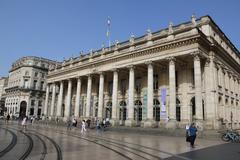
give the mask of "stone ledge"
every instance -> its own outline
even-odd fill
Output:
[[[173,136],[181,137],[185,137],[186,133],[185,129],[175,129],[157,128],[149,128],[133,127],[118,126],[114,127],[108,128],[108,131],[120,132],[124,132],[133,133],[145,134],[154,135]],[[216,131],[218,130],[203,130],[198,132],[198,137],[201,138],[219,139],[221,136],[221,134]]]

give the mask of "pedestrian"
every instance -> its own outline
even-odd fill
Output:
[[[190,136],[189,129],[189,125],[188,123],[185,127],[186,131],[186,142],[190,142],[190,139],[189,136],[190,138],[189,134]]]
[[[8,113],[7,118],[7,123],[8,125],[8,121],[10,120],[10,115]]]
[[[192,148],[194,148],[194,145],[197,134],[197,129],[195,125],[195,123],[192,123],[189,128],[188,131],[189,141],[191,145]]]
[[[30,121],[31,125],[33,122],[33,116],[31,116]]]
[[[72,122],[70,119],[68,119],[67,124],[67,130],[71,130]]]
[[[73,127],[77,127],[77,120],[74,118],[73,117],[72,123]]]
[[[100,121],[98,119],[96,122],[96,126],[97,134],[98,134],[101,127],[100,126]]]
[[[103,119],[101,123],[102,132],[103,130],[104,132],[104,130],[106,123],[105,119]]]
[[[90,128],[91,120],[89,119],[85,122],[87,123],[87,127]]]
[[[25,116],[22,121],[22,124],[23,130],[26,130],[27,121],[27,117]]]
[[[86,125],[85,120],[83,120],[82,123],[81,129],[81,133],[84,134],[86,131],[86,127],[85,129]]]

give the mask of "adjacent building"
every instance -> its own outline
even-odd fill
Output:
[[[6,86],[7,88],[8,81],[8,77],[1,77],[0,80],[0,115],[4,115],[4,112],[6,108],[5,107],[5,97],[6,99],[5,95],[6,97],[5,90]]]
[[[131,36],[129,40],[119,43],[118,41],[110,47],[103,47],[99,50],[95,51],[91,50],[90,53],[66,60],[58,67],[50,71],[47,77],[46,92],[46,97],[44,114],[54,118],[58,117],[65,120],[73,116],[80,119],[92,118],[95,117],[101,120],[103,118],[109,118],[114,125],[151,127],[182,128],[193,121],[197,123],[199,127],[207,129],[215,129],[232,126],[236,128],[240,126],[240,55],[238,50],[231,42],[224,33],[209,16],[204,16],[197,19],[192,15],[191,21],[176,25],[170,23],[168,28],[155,32],[148,30],[146,34],[139,37]],[[26,102],[31,102],[30,98]],[[31,84],[34,85],[32,80]]]
[[[11,113],[16,116],[30,115],[31,116],[35,115],[36,117],[41,115],[45,97],[46,85],[46,80],[47,74],[49,69],[57,66],[58,64],[57,62],[39,57],[29,56],[21,58],[13,63],[12,67],[9,72],[9,75],[7,88],[5,88],[6,96],[5,102],[5,106],[7,109],[7,113]]]

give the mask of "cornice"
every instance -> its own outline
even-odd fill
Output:
[[[110,63],[113,63],[121,61],[128,59],[133,59],[137,57],[150,55],[164,51],[173,49],[184,46],[190,45],[198,42],[200,37],[199,35],[193,35],[188,37],[176,39],[169,41],[163,42],[165,43],[155,44],[150,46],[146,46],[142,48],[136,49],[133,51],[126,51],[122,53],[116,54],[118,55],[107,56],[103,59],[99,58],[98,59],[94,59],[92,60],[94,61],[80,64],[77,64],[77,66],[68,67],[66,68],[57,70],[53,72],[50,72],[48,76],[49,78],[53,76],[53,77],[63,73],[65,72],[70,73],[68,72],[73,72],[77,70],[87,69],[91,69],[94,64],[95,67],[99,67],[98,66]]]

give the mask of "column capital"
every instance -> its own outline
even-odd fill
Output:
[[[130,70],[136,69],[135,68],[135,66],[133,65],[129,65],[126,67]]]
[[[83,76],[78,76],[74,78],[78,80],[79,78],[81,81],[82,77]]]
[[[92,74],[87,74],[86,76],[89,78],[90,77],[92,77]]]
[[[203,53],[202,52],[198,50],[199,51],[195,51],[189,54],[195,59],[193,60],[200,61],[200,58],[203,57]]]
[[[208,67],[210,66],[210,62],[211,62],[210,58],[206,58],[205,63],[206,64],[203,66]]]
[[[113,72],[119,72],[119,69],[118,68],[114,68],[110,70]]]
[[[151,61],[145,61],[144,63],[147,65],[153,65],[153,61],[149,60]]]
[[[232,73],[231,72],[227,70],[226,72],[229,78],[233,77],[232,76]]]
[[[172,56],[172,57],[167,58],[167,60],[168,60],[170,65],[175,64],[176,60],[176,58]]]
[[[100,71],[96,73],[100,75],[105,75],[105,72],[104,71]]]

